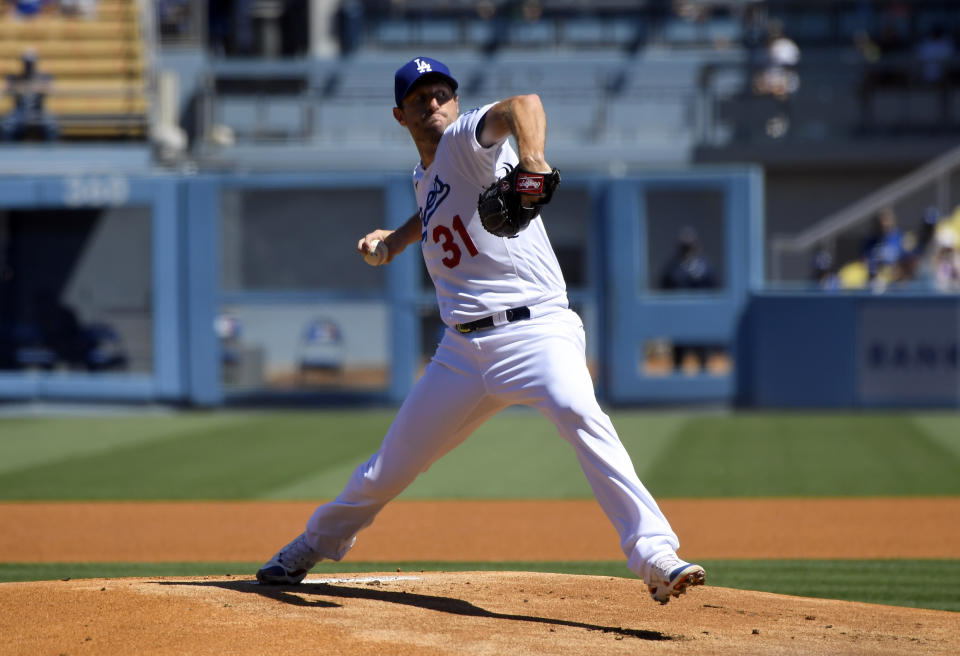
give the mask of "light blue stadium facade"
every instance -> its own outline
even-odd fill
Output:
[[[161,48],[156,69],[175,73],[180,85],[174,102],[191,142],[186,153],[158,155],[155,145],[4,145],[0,152],[0,244],[8,249],[15,237],[27,245],[7,258],[26,273],[31,266],[63,269],[44,283],[57,288],[83,321],[112,324],[126,351],[127,367],[95,372],[30,362],[32,343],[21,342],[23,361],[0,372],[0,400],[71,400],[182,404],[203,407],[239,404],[397,403],[404,398],[431,353],[438,329],[433,291],[415,252],[379,269],[366,267],[353,251],[357,238],[372,228],[398,226],[415,210],[409,175],[416,156],[408,135],[391,117],[393,70],[431,42],[460,81],[461,107],[468,108],[516,93],[539,92],[548,113],[548,159],[565,177],[545,219],[568,280],[571,302],[588,326],[588,358],[601,399],[617,405],[708,404],[753,407],[955,407],[960,404],[960,297],[915,289],[826,293],[808,284],[805,260],[779,277],[771,275],[771,238],[795,232],[900,177],[952,145],[940,137],[919,136],[907,142],[835,139],[855,113],[849,97],[830,95],[850,84],[841,69],[826,70],[823,53],[808,53],[803,114],[788,141],[735,139],[739,120],[765,108],[752,104],[732,118],[726,113],[740,101],[750,54],[736,44],[741,26],[723,16],[699,25],[684,21],[630,24],[598,18],[552,23],[513,37],[513,42],[543,45],[478,52],[487,23],[380,21],[373,27],[378,44],[346,56],[236,59],[216,57],[195,46]],[[663,291],[658,282],[681,226],[695,227],[721,281],[716,290]],[[708,348],[711,366],[674,368],[667,354],[676,344]],[[326,371],[307,371],[306,362],[323,354]],[[949,203],[955,178],[937,192]],[[638,32],[649,28],[645,47],[635,48]]]

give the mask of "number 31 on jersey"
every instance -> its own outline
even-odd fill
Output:
[[[447,256],[440,261],[448,268],[453,268],[459,265],[462,257],[462,251],[459,242],[465,247],[470,256],[475,257],[479,252],[469,235],[460,215],[455,215],[451,224],[453,231],[447,226],[439,224],[434,227],[432,233],[432,238],[435,243],[439,244]]]

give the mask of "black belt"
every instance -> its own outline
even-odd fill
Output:
[[[497,325],[494,320],[494,316],[489,316],[481,319],[466,323],[459,323],[455,325],[455,329],[461,333],[471,333],[480,330],[491,328]],[[516,308],[505,310],[506,323],[529,319],[531,315],[530,309],[525,306]]]

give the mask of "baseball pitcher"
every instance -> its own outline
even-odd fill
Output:
[[[447,327],[433,358],[397,414],[378,451],[355,471],[338,498],[317,508],[302,533],[264,565],[256,575],[260,584],[297,584],[320,559],[341,560],[380,510],[441,456],[454,448],[490,417],[510,405],[521,404],[537,408],[573,448],[597,499],[617,531],[630,569],[645,581],[654,599],[662,603],[705,581],[704,568],[677,557],[678,539],[656,503],[637,476],[632,463],[607,415],[599,408],[585,360],[585,338],[581,319],[569,309],[564,280],[540,215],[561,179],[545,158],[546,117],[538,95],[519,95],[460,114],[457,82],[442,62],[419,56],[396,71],[394,117],[410,134],[421,158],[412,175],[419,211],[397,230],[375,230],[358,241],[358,252],[371,264],[385,264],[417,242],[436,290],[441,318]],[[518,148],[515,153],[508,140],[512,135]]]

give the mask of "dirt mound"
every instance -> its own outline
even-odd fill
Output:
[[[274,588],[259,586],[246,577],[95,579],[0,584],[0,653],[102,654],[132,653],[143,654],[225,653],[234,654],[469,654],[473,655],[592,654],[826,654],[954,654],[960,629],[960,614],[796,597],[705,586],[662,607],[651,601],[639,580],[592,576],[503,572],[395,573],[311,577],[301,586]]]

